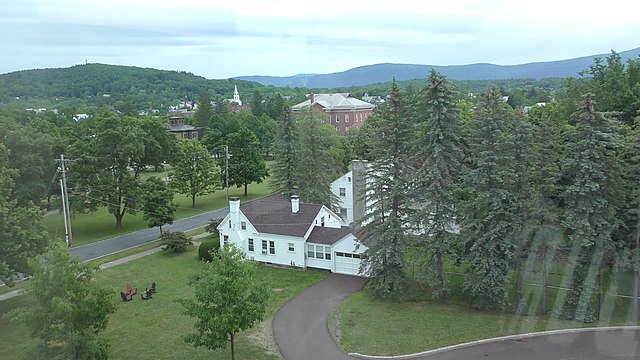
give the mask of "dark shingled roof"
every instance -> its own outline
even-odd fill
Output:
[[[269,196],[254,200],[245,204],[241,204],[240,209],[258,232],[294,236],[304,236],[316,217],[323,205],[299,203],[299,212],[292,213],[290,200],[281,194],[274,194]]]
[[[307,240],[307,242],[312,243],[330,245],[334,244],[349,234],[351,234],[353,229],[348,227],[332,228],[316,226],[312,231]]]

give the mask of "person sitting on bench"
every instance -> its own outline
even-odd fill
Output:
[[[148,289],[148,292],[152,293],[150,294],[155,294],[156,292],[156,284],[157,283],[153,282],[150,289]]]
[[[134,295],[137,293],[137,289],[134,290],[130,284],[127,284],[126,294],[133,296]]]

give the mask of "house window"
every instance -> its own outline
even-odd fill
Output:
[[[262,254],[267,254],[268,244],[266,240],[262,240]]]
[[[311,258],[330,260],[331,260],[331,249],[329,246],[315,245],[308,245],[308,257]]]
[[[249,240],[248,238],[248,251],[250,252],[254,252],[254,240],[250,238]]]
[[[350,119],[349,118],[349,114],[345,114],[345,123],[348,123]]]
[[[241,228],[242,230],[246,230],[246,223],[247,222],[243,221],[241,223]]]
[[[325,216],[321,217],[321,226],[324,227],[325,225],[325,217],[323,217]]]
[[[346,188],[342,187],[340,187],[339,190],[339,195],[343,197],[346,196]]]
[[[273,255],[275,255],[275,242],[273,241],[269,241],[269,253]]]
[[[226,244],[228,243],[229,239],[230,238],[226,235],[224,235],[223,238],[223,243]]]
[[[340,208],[340,215],[343,220],[346,220],[347,216],[347,209],[345,208]]]
[[[307,247],[307,254],[308,258],[314,258],[315,256],[315,246],[310,244],[308,244]]]
[[[351,177],[349,177],[347,178],[349,183],[351,183]]]
[[[336,114],[336,117],[335,120],[337,124],[340,120],[340,115],[338,114]]]
[[[295,250],[294,244],[293,242],[289,242],[288,245],[288,251],[290,252],[294,252]]]
[[[231,221],[230,219],[228,222],[228,226],[230,230],[232,226]]]

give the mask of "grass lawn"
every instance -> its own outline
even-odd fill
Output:
[[[195,348],[183,342],[183,336],[192,331],[193,319],[182,315],[182,307],[174,300],[193,296],[192,291],[187,282],[191,274],[195,273],[202,264],[197,261],[197,249],[193,246],[187,253],[177,254],[163,252],[152,255],[109,269],[98,271],[95,280],[114,289],[114,298],[118,305],[118,311],[111,316],[108,328],[105,333],[111,340],[111,359],[229,359],[229,349],[221,349],[213,351],[202,348]],[[259,279],[270,279],[273,290],[267,309],[266,319],[269,320],[278,308],[295,295],[307,287],[325,278],[329,274],[321,271],[300,271],[264,266],[260,266],[257,275]],[[1,316],[12,308],[30,305],[30,298],[25,295],[0,302],[0,358],[5,359],[27,359],[29,350],[33,348],[33,342],[22,324],[11,322]],[[259,345],[268,341],[271,327],[268,322],[255,327],[239,336],[236,345],[237,359],[279,359]],[[155,281],[159,290],[152,300],[142,301],[138,295],[133,301],[125,303],[119,301],[119,293],[129,283],[140,291]]]
[[[147,224],[139,211],[135,216],[127,212],[123,219],[123,228],[115,229],[115,217],[103,208],[95,212],[87,214],[74,214],[72,218],[73,245],[77,246],[134,231],[147,228]],[[191,198],[183,195],[177,194],[174,201],[179,206],[176,212],[176,219],[184,218],[228,206],[226,199],[226,190],[219,190],[214,193],[196,198],[196,208],[191,207]],[[243,196],[244,188],[229,188],[229,196],[240,196],[242,203],[272,193],[267,180],[259,184],[250,184],[247,197]],[[45,217],[43,221],[52,237],[53,238],[64,238],[64,221],[60,212]]]

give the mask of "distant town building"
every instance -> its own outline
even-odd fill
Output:
[[[171,116],[168,120],[168,131],[176,136],[177,139],[198,139],[198,132],[196,127],[189,125],[185,124],[185,118],[178,116]]]
[[[338,93],[336,94],[310,94],[307,100],[292,107],[292,111],[295,113],[311,106],[319,110],[328,115],[326,121],[333,126],[343,135],[350,127],[358,127],[362,126],[375,107],[373,104],[360,100],[352,96],[348,93]]]
[[[242,101],[241,101],[239,92],[236,85],[234,85],[234,90],[233,99],[227,99],[226,102],[230,104],[228,107],[231,112],[237,112],[243,110],[249,110],[251,106],[247,105],[243,105]]]

